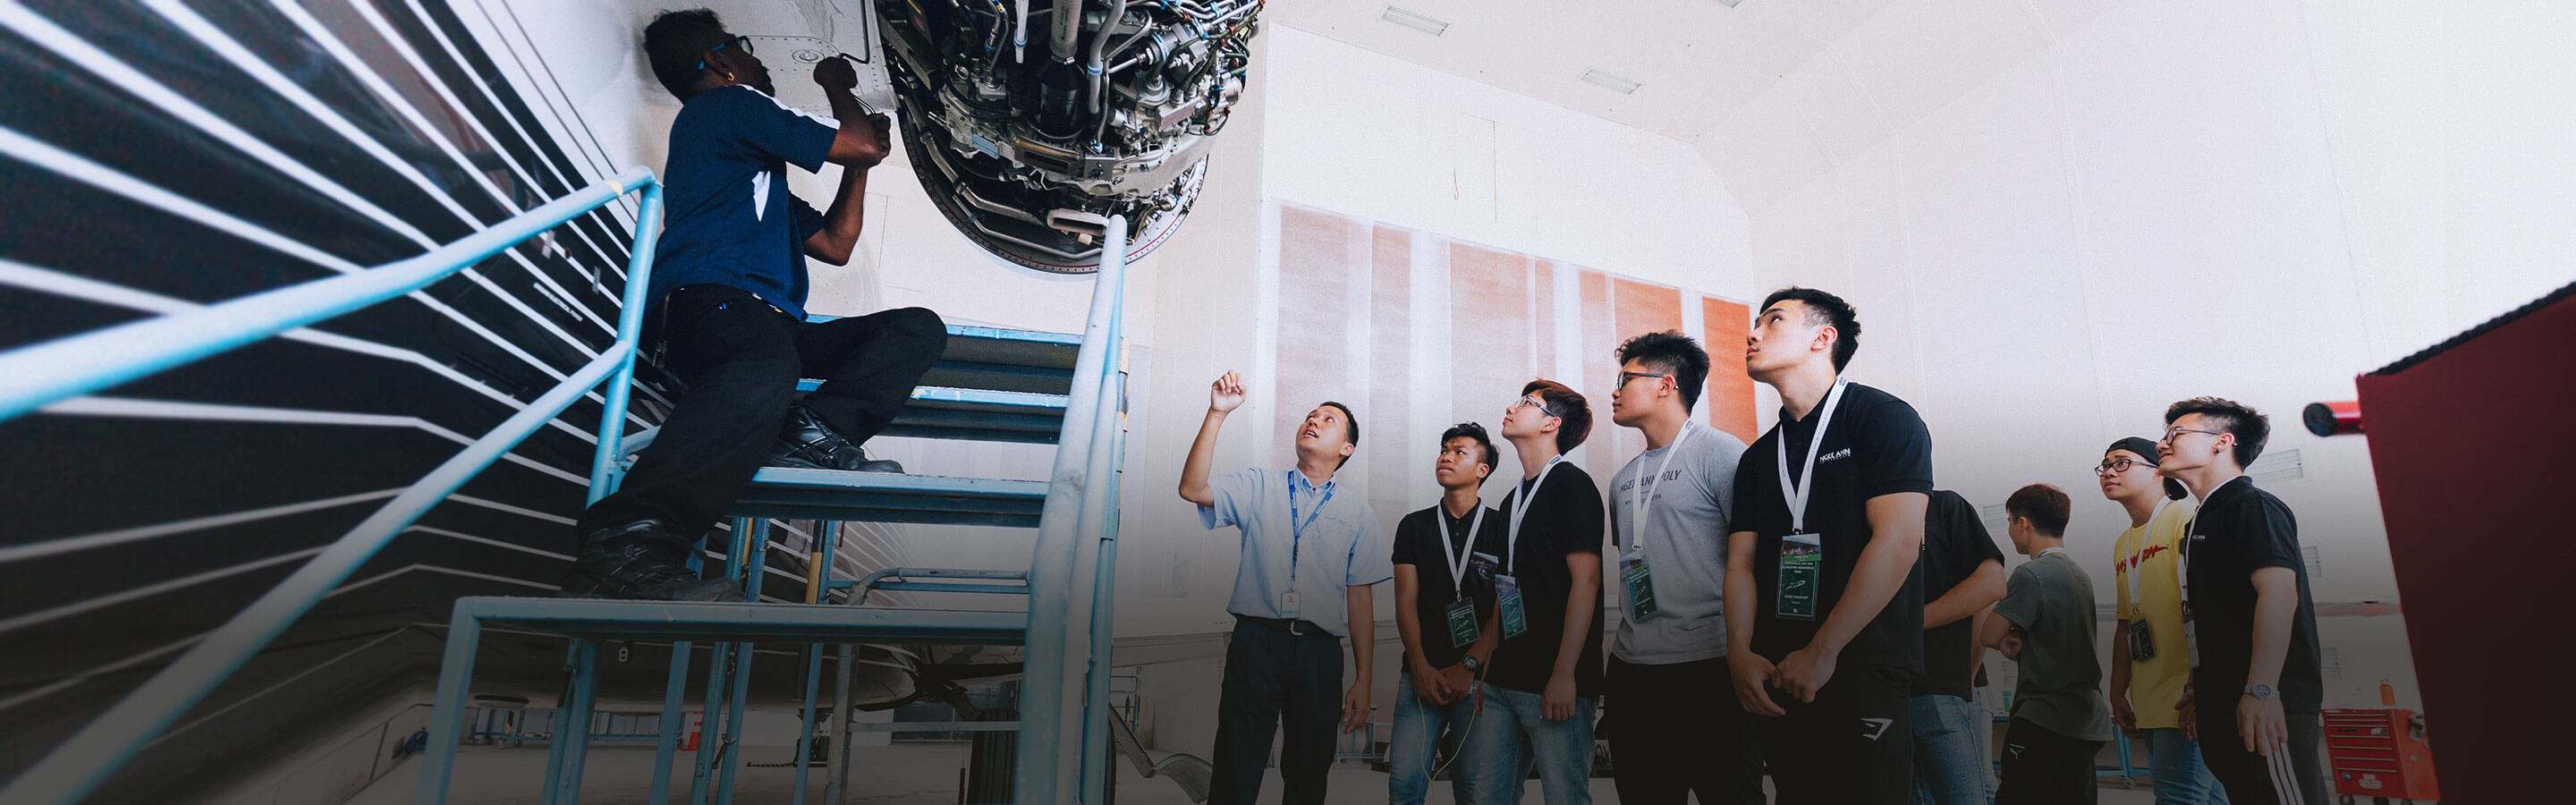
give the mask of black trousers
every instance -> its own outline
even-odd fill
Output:
[[[1682,805],[1695,793],[1700,805],[1758,805],[1764,802],[1762,756],[1753,717],[1743,711],[1733,692],[1730,670],[1724,657],[1661,665],[1631,664],[1614,656],[1607,660],[1607,684],[1613,775],[1619,801],[1628,805]]]
[[[2236,698],[2213,705],[2204,702],[2198,709],[2198,741],[2205,765],[2224,788],[2231,805],[2328,805],[2326,779],[2319,757],[2322,735],[2321,713],[2290,711],[2286,713],[2287,743],[2269,757],[2246,751],[2236,725]]]
[[[1840,667],[1811,703],[1801,703],[1773,689],[1773,698],[1787,711],[1785,716],[1762,718],[1761,745],[1780,805],[1908,805],[1913,802],[1913,731],[1910,721],[1910,672],[1894,667]]]
[[[921,377],[944,350],[946,330],[937,314],[922,308],[906,308],[819,323],[800,322],[739,288],[703,283],[679,287],[647,315],[665,345],[664,366],[688,385],[654,440],[643,451],[618,491],[590,507],[579,520],[580,532],[657,518],[682,535],[705,534],[742,492],[777,442],[799,377],[812,376],[827,381],[803,400],[808,409],[856,443],[874,435],[894,419]]]
[[[1341,639],[1308,623],[1293,631],[1283,622],[1238,617],[1223,667],[1210,805],[1255,805],[1275,730],[1283,733],[1280,768],[1286,805],[1320,805],[1324,800],[1341,710],[1343,660]]]
[[[2050,730],[2018,717],[2008,724],[1996,805],[2061,805],[2069,803],[2089,804],[2098,802],[2098,785],[2094,774],[2095,758],[2104,742],[2080,740]]]

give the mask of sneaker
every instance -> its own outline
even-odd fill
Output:
[[[559,594],[574,597],[711,602],[741,602],[746,600],[739,586],[727,579],[703,579],[685,566],[687,546],[695,542],[677,536],[658,520],[646,520],[600,529],[584,536],[581,552]]]
[[[903,467],[896,461],[870,459],[862,449],[800,404],[791,407],[779,440],[768,462],[769,466],[847,471],[903,473]]]

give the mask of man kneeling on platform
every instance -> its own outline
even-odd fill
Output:
[[[870,460],[858,446],[890,423],[945,344],[946,329],[935,312],[912,307],[823,322],[806,322],[807,256],[837,265],[847,263],[861,230],[867,172],[890,153],[889,119],[868,112],[853,93],[856,75],[844,60],[826,59],[813,68],[838,121],[814,117],[781,105],[749,38],[730,34],[712,12],[702,9],[664,13],[645,28],[644,47],[658,80],[684,104],[674,120],[663,188],[670,217],[656,251],[643,344],[688,388],[617,492],[592,505],[578,521],[583,542],[564,595],[703,601],[742,601],[742,590],[729,579],[702,579],[685,565],[702,537],[744,491],[762,464],[818,469],[901,472],[895,462]],[[816,172],[827,162],[843,168],[829,212],[818,212],[788,192],[785,164]],[[806,375],[826,382],[799,402],[794,387]]]

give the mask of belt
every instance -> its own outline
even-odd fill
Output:
[[[1300,619],[1296,620],[1239,615],[1234,615],[1239,623],[1252,624],[1284,631],[1296,636],[1318,636],[1335,639],[1339,638],[1313,622]]]

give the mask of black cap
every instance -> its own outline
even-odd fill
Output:
[[[2128,437],[2116,441],[2106,448],[2105,453],[2116,450],[2124,450],[2140,456],[2143,462],[2151,466],[2160,466],[2160,452],[2156,441],[2142,437]],[[2165,477],[2163,486],[2168,499],[2179,500],[2189,494],[2187,489],[2177,480]]]

